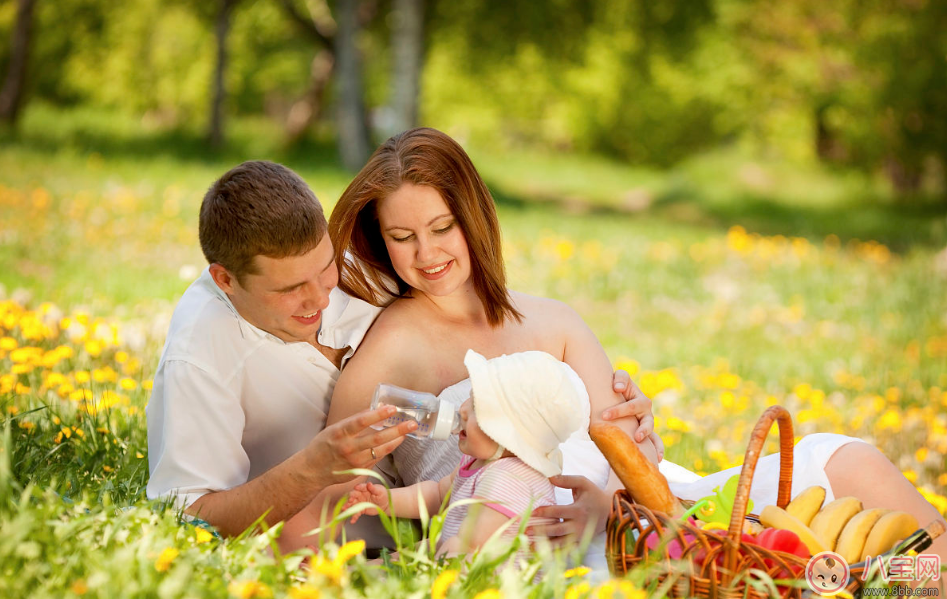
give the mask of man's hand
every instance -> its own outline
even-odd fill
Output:
[[[635,441],[640,442],[644,441],[646,437],[650,438],[656,450],[659,463],[663,459],[665,450],[663,442],[660,437],[654,430],[653,403],[631,379],[627,372],[619,369],[614,372],[613,379],[613,390],[623,396],[625,403],[609,408],[602,413],[602,418],[607,421],[632,416],[637,417],[639,421],[639,426],[635,434]]]
[[[550,482],[558,487],[571,489],[574,501],[571,505],[542,506],[533,511],[533,517],[561,519],[562,522],[552,524],[531,526],[529,532],[536,535],[546,535],[554,546],[563,546],[578,543],[589,528],[594,535],[604,531],[610,508],[611,495],[599,488],[583,476],[560,475],[549,478]]]
[[[314,437],[306,449],[308,467],[314,472],[320,471],[325,478],[323,486],[343,482],[351,479],[352,475],[340,472],[356,468],[371,468],[382,458],[392,452],[404,439],[405,435],[417,429],[418,423],[412,420],[381,430],[371,429],[372,425],[382,422],[395,414],[397,409],[393,406],[386,405],[373,410],[365,410],[342,420],[326,428]]]

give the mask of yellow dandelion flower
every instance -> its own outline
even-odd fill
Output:
[[[105,472],[109,473],[113,472],[113,468],[107,465],[103,465],[103,467],[102,467]]]
[[[257,599],[255,598],[266,599],[272,597],[272,592],[268,586],[262,582],[249,580],[251,581],[233,581],[228,584],[228,592],[233,596],[243,599]]]
[[[74,377],[77,383],[81,384],[85,384],[91,381],[92,376],[90,372],[86,371],[77,371],[74,373]]]
[[[127,377],[121,379],[119,383],[122,389],[130,391],[136,389],[138,385],[135,380]]]
[[[904,477],[909,480],[913,484],[917,482],[918,476],[917,472],[911,469],[910,469],[903,472]]]
[[[20,347],[10,352],[9,356],[11,361],[15,364],[34,364],[41,359],[43,352],[41,348],[25,346],[27,347]]]
[[[640,365],[637,361],[627,358],[621,357],[614,365],[615,370],[624,370],[631,376],[635,376],[640,370]]]
[[[70,588],[73,593],[80,596],[85,595],[88,591],[88,587],[83,579],[74,581]]]
[[[637,587],[630,581],[626,580],[620,580],[618,583],[618,590],[623,598],[624,599],[646,599],[647,594],[644,590]]]
[[[163,550],[155,562],[155,570],[159,572],[164,572],[168,570],[173,562],[180,553],[178,549],[172,547],[168,547]]]
[[[27,374],[33,371],[34,366],[30,364],[14,364],[11,369],[11,373],[15,375],[23,374]]]
[[[717,383],[721,388],[733,390],[737,389],[741,382],[741,378],[735,374],[727,372],[718,375]]]
[[[800,400],[804,401],[808,400],[812,391],[811,385],[804,383],[795,386],[793,390],[793,394],[797,396]]]
[[[63,427],[61,428],[61,432],[67,439],[71,438],[73,431],[71,428],[67,427]]]
[[[502,593],[497,589],[487,589],[476,594],[473,599],[502,599]]]
[[[565,599],[578,599],[587,595],[591,588],[591,585],[587,582],[582,582],[578,584],[570,586],[565,593]]]
[[[50,372],[45,375],[44,380],[44,386],[50,389],[59,387],[67,382],[66,376],[61,373],[57,372]]]
[[[880,429],[891,429],[897,431],[901,429],[902,421],[899,412],[893,409],[888,409],[879,419],[875,425]]]
[[[22,421],[18,423],[18,427],[27,431],[32,432],[35,428],[35,423],[30,421]]]
[[[569,240],[564,239],[558,241],[555,246],[555,252],[557,256],[561,261],[565,261],[572,257],[575,251],[575,244]]]
[[[563,577],[567,579],[569,578],[585,576],[591,572],[590,568],[583,566],[570,569],[564,572]]]
[[[687,432],[691,430],[691,425],[677,417],[669,417],[666,423],[666,427],[673,431],[680,431]]]
[[[8,352],[14,350],[18,347],[18,343],[16,339],[11,337],[2,337],[0,340],[0,350],[6,351]]]
[[[127,362],[130,356],[127,352],[123,351],[116,351],[114,358],[115,362],[119,364],[123,364]]]
[[[455,581],[459,575],[459,570],[446,570],[441,572],[434,581],[431,588],[431,599],[442,599],[446,596],[447,590]]]
[[[338,564],[343,564],[364,551],[366,545],[365,540],[358,540],[352,541],[347,543],[340,548],[335,560]]]
[[[203,528],[196,528],[196,543],[201,544],[206,543],[210,541],[214,538],[213,534],[207,530]]]
[[[929,450],[925,447],[920,447],[915,453],[915,457],[918,462],[921,463],[925,462],[927,458]]]
[[[153,386],[153,381],[151,380],[146,380],[141,383],[141,385],[142,389],[148,391],[152,390]]]
[[[136,452],[136,458],[141,459],[142,459],[146,456],[140,452]]]
[[[96,357],[100,356],[102,352],[105,348],[105,344],[101,341],[97,339],[91,339],[85,342],[84,347],[85,351],[92,357]]]
[[[312,567],[312,571],[325,577],[336,584],[341,584],[342,579],[344,574],[344,570],[341,564],[337,563],[333,560],[328,560],[321,556],[317,556]]]
[[[307,584],[299,586],[291,587],[288,591],[289,596],[293,599],[319,599],[321,595],[320,588]]]

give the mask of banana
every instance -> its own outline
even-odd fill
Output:
[[[870,556],[877,556],[892,549],[897,541],[905,539],[919,528],[917,519],[912,515],[902,511],[895,511],[883,515],[874,525],[868,535],[860,556],[860,561]]]
[[[863,509],[863,505],[859,499],[852,497],[842,497],[831,502],[815,515],[809,525],[812,530],[822,542],[826,549],[831,551],[835,549],[840,533],[850,519]]]
[[[796,517],[804,524],[809,525],[814,517],[819,511],[823,503],[826,496],[826,491],[824,487],[818,486],[810,486],[797,495],[785,508],[788,513]]]
[[[815,555],[826,550],[822,543],[813,531],[796,517],[790,514],[785,510],[773,505],[766,505],[760,513],[760,520],[763,525],[767,527],[785,529],[794,532],[805,545],[812,555]]]
[[[890,511],[880,508],[874,508],[861,511],[850,519],[841,532],[836,545],[835,552],[845,559],[847,563],[853,564],[859,561],[866,541],[872,529],[881,517]]]

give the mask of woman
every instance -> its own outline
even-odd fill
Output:
[[[603,410],[621,401],[607,385],[611,366],[598,340],[574,311],[557,301],[525,295],[506,289],[500,244],[499,226],[492,197],[463,149],[449,137],[433,129],[420,128],[396,135],[380,147],[346,190],[332,214],[329,226],[344,291],[379,306],[388,304],[339,379],[328,418],[330,424],[368,406],[374,386],[380,381],[432,393],[464,394],[464,353],[471,348],[488,358],[525,350],[544,350],[571,365],[587,385],[592,407],[591,422],[601,419]],[[870,445],[839,435],[812,435],[797,446],[793,494],[812,484],[822,484],[835,496],[855,495],[867,507],[890,507],[912,512],[923,525],[940,516],[886,458]],[[726,471],[703,479],[669,476],[675,494],[693,499],[705,495],[731,475]],[[758,508],[775,501],[775,462],[764,460],[760,463],[752,494]],[[576,443],[562,453],[575,456],[572,473],[588,473],[600,489],[606,481],[587,464],[593,459],[586,446]],[[395,463],[406,484],[412,484],[419,456],[417,444],[395,452]],[[603,531],[610,495],[586,484],[581,492],[597,495],[596,528]],[[619,420],[626,431],[635,432],[635,418]],[[654,460],[654,447],[646,440],[641,449]],[[433,460],[452,467],[458,456]],[[944,555],[947,540],[941,539],[934,548]]]

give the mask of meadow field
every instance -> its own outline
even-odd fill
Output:
[[[751,428],[767,405],[782,404],[793,413],[796,435],[833,431],[873,441],[943,514],[947,507],[947,205],[927,200],[895,201],[877,180],[816,168],[751,158],[736,147],[691,159],[667,171],[637,169],[603,159],[473,147],[469,149],[499,204],[508,274],[512,288],[563,300],[579,311],[599,337],[614,365],[627,370],[651,398],[669,460],[704,474],[741,463]],[[138,121],[88,110],[60,111],[35,103],[24,116],[19,137],[0,139],[0,597],[479,597],[644,597],[638,575],[627,581],[591,582],[556,556],[542,555],[546,576],[533,584],[537,566],[495,572],[496,561],[484,553],[460,576],[457,562],[437,562],[427,550],[408,551],[406,560],[397,566],[369,566],[357,542],[328,547],[303,574],[297,568],[304,556],[275,557],[269,549],[276,531],[223,541],[204,528],[180,524],[175,513],[144,500],[148,471],[145,407],[173,304],[205,265],[197,241],[197,213],[204,190],[224,171],[246,158],[277,159],[300,172],[329,209],[351,177],[336,162],[333,148],[312,143],[286,151],[265,121],[235,121],[231,150],[212,154],[195,134],[148,129]]]

